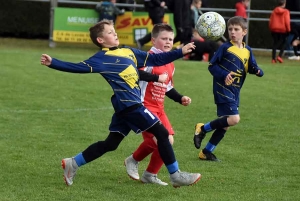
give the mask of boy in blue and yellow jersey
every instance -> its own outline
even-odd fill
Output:
[[[247,25],[246,20],[238,16],[236,16],[229,19],[227,23],[229,36],[231,41],[224,43],[217,51],[211,60],[208,68],[213,77],[213,91],[215,103],[217,106],[217,114],[218,118],[205,124],[201,123],[197,123],[195,127],[194,142],[195,147],[199,149],[204,138],[207,132],[215,130],[205,148],[200,151],[199,158],[203,160],[218,161],[215,155],[212,153],[227,131],[228,127],[236,125],[240,121],[239,110],[238,112],[240,91],[246,78],[247,73],[254,74],[259,77],[263,76],[263,71],[258,66],[250,47],[245,45],[243,41],[244,36],[247,34]]]
[[[112,21],[107,20],[103,20],[90,28],[90,37],[94,44],[101,48],[101,50],[88,59],[79,63],[73,63],[61,61],[53,58],[46,54],[42,54],[41,59],[41,64],[60,71],[75,73],[100,73],[110,85],[114,93],[111,99],[115,112],[112,117],[111,123],[109,127],[109,136],[103,141],[99,141],[91,145],[86,149],[75,156],[70,158],[66,158],[62,160],[62,166],[64,170],[64,179],[67,185],[72,185],[75,174],[79,167],[88,163],[100,157],[107,152],[116,150],[119,145],[124,138],[132,130],[137,133],[147,131],[153,134],[156,138],[160,155],[170,174],[170,179],[173,186],[176,187],[191,185],[195,183],[201,178],[201,174],[197,173],[189,173],[180,171],[171,145],[168,138],[169,134],[167,130],[162,124],[159,119],[143,106],[141,100],[141,93],[139,85],[139,76],[137,68],[148,66],[160,66],[171,62],[190,52],[195,47],[191,42],[181,49],[159,54],[152,54],[132,48],[118,48],[119,41]]]

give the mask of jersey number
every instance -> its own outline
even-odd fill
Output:
[[[147,109],[145,109],[144,112],[148,114],[152,119],[156,119],[155,118],[151,112]]]

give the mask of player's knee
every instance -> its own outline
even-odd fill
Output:
[[[240,116],[238,115],[232,115],[234,116],[229,116],[228,118],[228,122],[230,126],[233,126],[239,123],[240,119]]]
[[[157,122],[157,123],[147,130],[149,132],[153,134],[157,140],[158,141],[163,141],[168,140],[168,138],[169,134],[167,129],[160,123],[162,122]]]
[[[169,135],[169,141],[172,146],[174,142],[174,138],[173,135]]]

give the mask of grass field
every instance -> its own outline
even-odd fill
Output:
[[[270,65],[270,57],[257,57],[258,62],[265,72],[265,77],[248,76],[241,93],[241,103],[240,110],[241,122],[230,130],[214,152],[223,162],[217,163],[198,160],[198,150],[195,149],[192,141],[195,123],[209,121],[216,117],[212,93],[212,78],[207,69],[207,62],[176,61],[175,86],[178,91],[192,98],[192,104],[187,108],[166,99],[166,110],[176,132],[174,148],[181,170],[202,173],[202,180],[193,186],[176,189],[171,186],[144,185],[136,181],[130,180],[123,165],[124,159],[133,152],[142,140],[141,135],[130,134],[122,143],[117,151],[109,153],[80,169],[71,187],[64,186],[60,159],[73,156],[82,151],[92,143],[105,138],[108,133],[108,127],[113,110],[110,103],[111,89],[101,76],[94,74],[84,75],[63,73],[41,66],[39,61],[41,53],[47,53],[54,57],[71,62],[78,62],[87,58],[98,50],[91,45],[78,45],[60,44],[54,49],[48,48],[48,41],[11,39],[0,39],[0,149],[1,153],[0,178],[0,201],[42,200],[105,201],[129,201],[142,200],[149,201],[160,200],[164,201],[227,200],[300,200],[300,163],[299,158],[300,148],[299,144],[300,116],[300,62],[287,60],[282,64]],[[168,174],[164,166],[158,176],[164,181],[169,182]],[[140,163],[140,175],[146,167],[149,158]],[[209,137],[203,141],[204,146]]]

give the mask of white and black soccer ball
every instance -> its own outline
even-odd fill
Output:
[[[224,19],[219,13],[213,12],[206,12],[200,16],[195,27],[195,28],[199,34],[199,35],[205,39],[212,40],[216,40],[222,37],[225,32],[226,28],[226,24]]]

